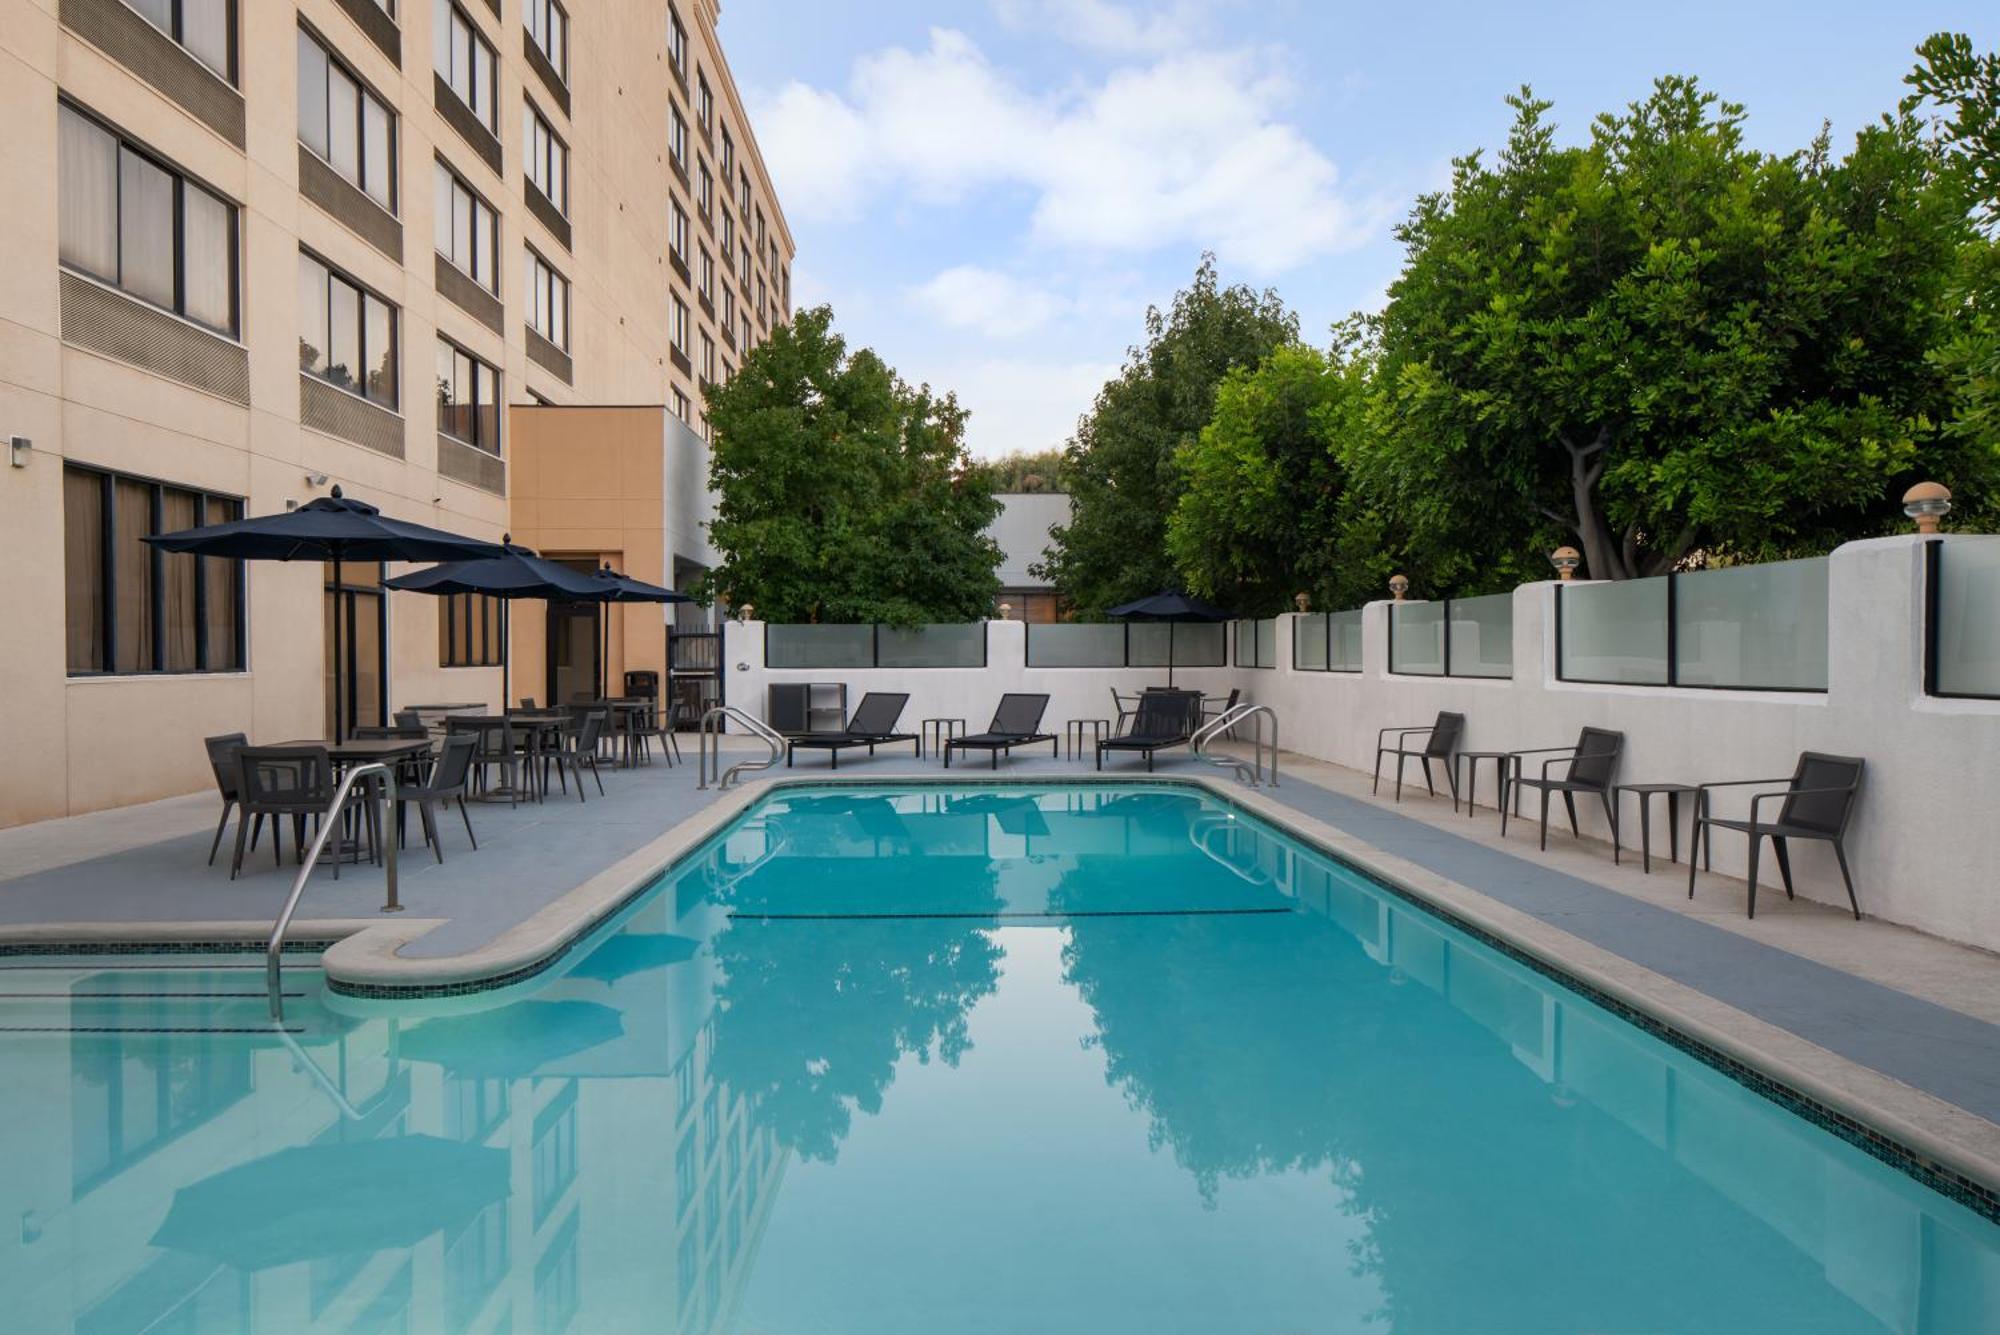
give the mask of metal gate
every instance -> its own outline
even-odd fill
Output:
[[[674,727],[679,730],[694,730],[706,712],[725,703],[722,656],[723,636],[719,628],[699,631],[681,630],[670,626],[667,631],[668,693]]]

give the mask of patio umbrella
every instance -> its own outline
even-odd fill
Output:
[[[462,1077],[519,1078],[528,1076],[547,1063],[580,1053],[622,1036],[625,1030],[619,1010],[594,1002],[565,1000],[557,1001],[524,1001],[485,1012],[425,1020],[401,1034],[400,1051],[403,1058],[437,1064]]]
[[[516,598],[603,601],[603,587],[597,577],[539,557],[531,549],[510,543],[511,534],[503,536],[503,554],[483,559],[451,562],[385,581],[387,588],[443,596],[469,592],[501,599],[501,630],[503,681],[501,709],[504,714],[511,696],[511,651],[508,604]]]
[[[607,603],[657,603],[661,604],[693,601],[687,595],[616,572],[607,563],[591,576],[603,589],[600,601]],[[609,621],[607,608],[602,631],[603,646],[600,652],[600,697],[608,696],[608,682],[605,678],[608,673]]]
[[[1131,621],[1181,623],[1214,623],[1228,621],[1232,615],[1216,605],[1184,593],[1162,591],[1162,592],[1108,609],[1106,615]],[[1173,633],[1169,630],[1168,686],[1173,685],[1174,651]]]
[[[614,935],[597,946],[564,976],[613,983],[629,976],[669,966],[693,958],[700,948],[700,941],[683,935],[663,933],[640,933],[627,931]]]
[[[249,1272],[313,1259],[407,1247],[443,1229],[459,1227],[511,1191],[507,1151],[424,1135],[404,1135],[380,1139],[329,1142],[295,1147],[249,1161],[180,1188],[150,1245],[191,1253]]]
[[[162,551],[248,560],[308,560],[332,562],[336,592],[341,588],[341,564],[346,561],[450,561],[501,555],[500,544],[383,516],[375,506],[346,497],[336,485],[329,497],[317,498],[289,512],[242,519],[144,538]],[[346,724],[340,630],[341,616],[334,616],[334,741],[344,741]]]

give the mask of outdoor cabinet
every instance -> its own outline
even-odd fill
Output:
[[[847,715],[845,683],[775,683],[768,686],[766,719],[774,729],[782,734],[821,733],[839,732],[844,728]]]

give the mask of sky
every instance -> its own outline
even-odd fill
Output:
[[[1676,0],[1651,3],[1359,3],[1319,0],[724,0],[720,34],[795,240],[794,306],[829,302],[850,345],[874,347],[909,381],[954,391],[971,413],[967,442],[982,457],[1061,446],[1142,332],[1145,311],[1187,284],[1203,251],[1215,252],[1224,281],[1276,287],[1315,344],[1350,311],[1379,309],[1403,258],[1391,231],[1419,193],[1444,185],[1453,157],[1501,143],[1511,116],[1503,98],[1526,84],[1551,101],[1565,140],[1582,140],[1592,116],[1642,97],[1659,74],[1690,74],[1747,110],[1746,139],[1760,150],[1792,152],[1830,121],[1837,146],[1896,104],[1917,43],[1934,30],[1967,31],[1985,51],[2000,45],[2000,6],[1915,0]]]

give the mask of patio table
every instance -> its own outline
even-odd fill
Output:
[[[318,747],[324,749],[337,773],[363,764],[382,763],[398,768],[402,763],[421,760],[431,754],[434,744],[427,738],[351,738],[338,742],[323,738],[291,740],[276,744],[283,747]],[[361,843],[359,839],[343,834],[329,851],[343,860],[360,861]],[[364,781],[372,790],[380,783],[378,778],[371,776]]]
[[[608,716],[606,736],[616,742],[622,754],[616,763],[619,768],[631,768],[637,765],[637,729],[645,722],[645,716],[656,708],[652,700],[644,698],[606,698],[573,702],[572,708],[605,710]]]

